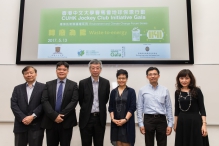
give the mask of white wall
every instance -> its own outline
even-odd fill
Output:
[[[179,70],[185,68],[191,69],[197,78],[197,83],[201,88],[204,94],[207,114],[207,119],[209,124],[208,128],[211,146],[218,146],[219,144],[217,140],[219,129],[219,117],[216,110],[219,104],[218,91],[218,87],[219,77],[218,79],[219,63],[217,45],[219,30],[219,16],[217,18],[219,1],[215,0],[196,0],[192,2],[193,35],[194,45],[194,51],[195,65],[155,65],[161,70],[161,77],[159,83],[168,87],[171,94],[172,102],[174,102],[173,98],[174,92],[175,77]],[[12,131],[13,127],[13,116],[10,109],[10,99],[13,88],[16,85],[24,82],[22,77],[21,70],[24,66],[22,65],[15,65],[18,22],[19,18],[19,0],[14,0],[6,1],[0,0],[1,3],[0,8],[0,33],[1,31],[0,40],[0,82],[1,80],[0,89],[0,131],[1,129],[0,137],[1,137],[0,141],[1,145],[13,145],[13,135]],[[148,82],[145,78],[145,71],[149,65],[104,65],[102,76],[109,79],[112,82],[116,82],[115,73],[117,69],[123,68],[128,70],[130,78],[128,84],[131,87],[135,88],[136,92],[138,92],[139,88]],[[54,65],[49,65],[45,66],[41,65],[34,66],[38,69],[38,81],[44,82],[56,78]],[[86,65],[71,65],[70,68],[69,78],[77,82],[82,79],[90,75]],[[74,128],[73,141],[76,146],[80,146],[80,136],[78,132],[78,128]],[[136,139],[136,145],[139,146],[144,142],[143,138],[139,133],[138,128],[136,132],[138,135]],[[109,126],[107,126],[105,141],[105,146],[110,146],[109,141]],[[174,146],[174,132],[168,139],[168,146]]]

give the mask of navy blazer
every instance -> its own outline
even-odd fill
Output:
[[[33,130],[39,130],[41,124],[43,112],[41,102],[42,93],[45,86],[46,85],[38,82],[36,82],[30,98],[29,104],[28,105],[28,100],[26,88],[26,83],[22,84],[19,85],[14,88],[11,99],[11,108],[13,113],[15,117],[14,124],[14,133],[22,132],[26,132],[30,128]],[[35,113],[37,117],[37,118],[34,119],[30,125],[26,125],[22,123],[22,121],[25,117],[33,114],[34,113]]]
[[[57,79],[45,83],[47,84],[46,85],[44,90],[42,97],[42,102],[43,108],[45,113],[43,119],[42,124],[41,126],[46,129],[51,129],[55,121],[55,120],[59,114],[62,114],[64,115],[64,121],[61,123],[64,129],[70,128],[77,125],[77,121],[76,117],[75,108],[78,102],[78,90],[77,83],[73,81],[67,79],[66,82],[62,100],[61,109],[60,113],[57,113],[55,110],[56,98],[56,93]]]
[[[128,137],[128,139],[131,144],[131,146],[134,146],[135,140],[135,122],[134,113],[136,110],[136,95],[135,90],[129,87],[127,87],[128,93],[127,101],[126,106],[126,113],[129,112],[132,114],[132,115],[128,121],[127,122],[126,126]],[[109,113],[114,112],[114,116],[115,120],[117,116],[116,113],[116,103],[115,105],[116,90],[118,87],[117,88],[112,90],[110,96],[109,106],[108,111],[111,112]],[[117,125],[115,123],[111,122],[111,128],[113,127],[117,127]]]

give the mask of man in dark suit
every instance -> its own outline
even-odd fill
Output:
[[[91,77],[84,79],[79,82],[79,102],[81,109],[80,108],[79,124],[81,136],[82,144],[82,146],[91,146],[92,144],[92,137],[93,139],[94,146],[103,146],[105,130],[106,120],[106,105],[108,101],[109,97],[110,87],[109,81],[99,76],[102,69],[102,62],[96,59],[89,61],[89,68],[91,75]]]
[[[75,108],[77,104],[78,100],[78,90],[77,83],[67,79],[67,75],[69,71],[69,66],[67,62],[58,62],[56,66],[57,79],[47,82],[45,88],[43,92],[42,99],[43,108],[45,113],[42,123],[42,127],[46,129],[47,142],[47,146],[58,146],[60,142],[60,146],[70,146],[70,144],[72,136],[73,127],[77,125],[77,121],[75,112]]]
[[[36,81],[37,74],[37,70],[34,67],[30,66],[26,66],[22,71],[23,76],[26,81],[26,83],[22,84],[19,85],[14,88],[11,99],[11,108],[13,113],[15,117],[14,125],[15,145],[16,146],[26,146],[29,142],[29,146],[42,146],[42,143],[44,135],[44,131],[45,130],[40,127],[42,119],[43,112],[41,102],[42,93],[45,85]]]

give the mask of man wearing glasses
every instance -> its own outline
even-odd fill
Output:
[[[79,103],[81,108],[80,111],[79,120],[79,124],[81,136],[82,146],[91,146],[92,144],[92,138],[93,140],[93,145],[96,146],[103,146],[106,121],[106,105],[108,101],[109,97],[110,87],[109,81],[99,76],[101,72],[102,68],[102,62],[96,59],[90,61],[88,66],[91,74],[91,76],[87,78],[80,81],[79,84]]]
[[[166,146],[167,144],[167,136],[171,134],[172,130],[173,123],[172,108],[169,92],[167,88],[158,84],[158,80],[160,76],[159,71],[156,67],[149,67],[146,72],[146,76],[150,83],[140,89],[139,92],[137,104],[137,113],[138,123],[140,128],[140,132],[145,135],[145,144],[148,146],[154,146],[154,142],[155,132],[156,134],[157,146]]]
[[[22,71],[23,76],[26,82],[15,87],[12,94],[11,101],[11,108],[13,113],[15,117],[14,126],[15,144],[13,145],[18,146],[42,146],[44,134],[44,129],[40,128],[41,124],[43,115],[43,111],[41,101],[42,93],[45,86],[45,85],[41,83],[36,81],[37,74],[37,70],[32,66],[26,66]]]
[[[70,146],[72,136],[73,128],[73,127],[77,125],[77,122],[75,108],[78,102],[78,90],[77,83],[66,78],[69,72],[69,64],[66,62],[61,61],[56,64],[56,69],[57,79],[50,81],[46,82],[46,83],[42,96],[42,103],[45,114],[43,118],[42,125],[42,127],[46,129],[47,146],[59,146],[59,144],[62,146]]]

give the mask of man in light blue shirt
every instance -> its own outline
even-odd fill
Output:
[[[146,146],[154,146],[154,138],[156,132],[156,134],[157,146],[166,146],[167,144],[167,136],[171,134],[172,130],[173,122],[172,107],[169,92],[167,88],[158,84],[158,80],[160,76],[159,71],[156,67],[149,67],[146,72],[146,76],[150,83],[139,90],[138,100],[137,105],[137,113],[138,123],[140,128],[140,132],[145,135],[145,142]]]

